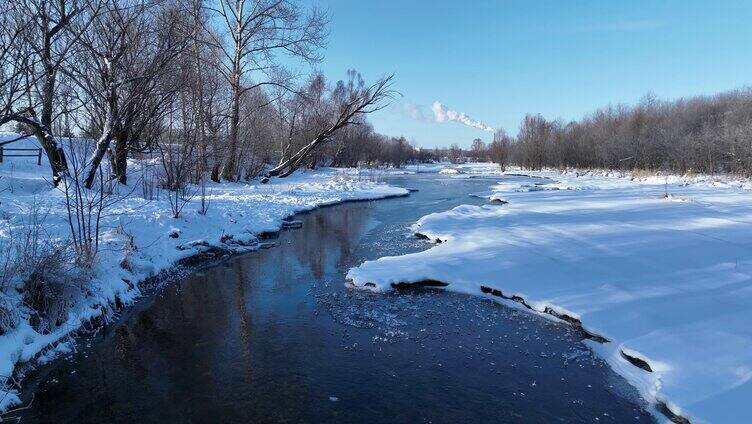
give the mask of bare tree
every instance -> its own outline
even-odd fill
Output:
[[[486,146],[484,142],[480,138],[476,138],[472,141],[471,148],[472,153],[475,160],[482,161],[486,160]]]
[[[73,136],[73,125],[88,139],[96,140],[86,160],[77,159],[76,171],[83,187],[94,189],[100,175],[128,184],[128,159],[160,150],[162,161],[178,163],[170,158],[176,151],[195,156],[181,165],[181,180],[199,184],[207,173],[216,181],[255,178],[270,162],[279,164],[270,175],[286,175],[303,166],[342,165],[364,162],[400,166],[418,153],[403,137],[390,138],[374,133],[365,115],[382,107],[382,102],[392,94],[390,76],[367,88],[358,74],[351,70],[349,80],[329,87],[322,73],[313,73],[303,84],[282,65],[282,56],[309,63],[319,61],[326,34],[326,16],[316,9],[309,10],[294,0],[16,0],[0,4],[0,124],[17,121],[40,139],[49,156],[56,186],[68,172],[66,158],[56,136]]]
[[[118,118],[113,129],[113,142],[109,151],[110,161],[113,177],[123,184],[127,184],[127,157],[130,152],[146,153],[154,147],[161,131],[161,122],[173,101],[185,84],[189,84],[190,66],[183,68],[184,61],[178,60],[191,42],[191,18],[185,14],[182,7],[168,3],[165,7],[156,8],[150,19],[150,32],[141,34],[142,39],[146,38],[146,44],[136,46],[138,50],[131,53],[142,57],[132,57],[126,70],[127,75],[120,91],[121,106],[118,111]]]
[[[451,163],[459,163],[462,156],[462,150],[459,145],[455,143],[451,145],[447,153],[447,155]]]
[[[320,129],[317,135],[309,142],[289,158],[268,172],[268,176],[279,176],[284,177],[289,175],[305,163],[311,153],[320,146],[331,140],[332,136],[344,127],[357,123],[357,118],[384,108],[395,93],[391,88],[393,76],[389,76],[379,80],[371,86],[366,86],[359,74],[351,71],[348,83],[340,82],[332,95],[336,106],[336,111],[324,127]]]
[[[14,108],[26,92],[23,75],[28,69],[32,53],[30,49],[22,43],[24,32],[28,30],[28,22],[22,20],[22,17],[14,15],[10,3],[3,3],[0,7],[0,125],[13,121]]]
[[[227,89],[222,72],[223,48],[216,43],[219,38],[211,28],[210,20],[213,13],[206,6],[207,2],[215,0],[191,0],[188,11],[191,21],[189,29],[190,45],[179,59],[179,68],[185,71],[181,77],[187,79],[180,96],[190,102],[192,114],[188,115],[190,120],[195,121],[195,125],[184,123],[185,127],[191,127],[196,131],[195,138],[200,160],[194,172],[196,181],[202,180],[205,172],[209,171],[213,173],[213,179],[218,181],[222,157],[223,130],[227,121]]]
[[[139,135],[154,118],[151,114],[160,114],[173,91],[168,88],[164,94],[159,92],[160,77],[170,70],[172,61],[185,45],[185,39],[179,35],[178,23],[170,21],[161,26],[156,14],[156,4],[149,0],[103,0],[101,10],[81,37],[82,52],[75,57],[80,66],[71,69],[70,74],[85,96],[82,100],[89,111],[89,119],[96,123],[98,138],[95,148],[86,164],[85,187],[91,189],[101,163],[114,137],[120,137],[113,151],[115,171],[123,174],[115,176],[125,183],[125,162],[127,154],[129,136]],[[167,29],[160,33],[160,28]]]
[[[512,139],[506,133],[503,129],[498,129],[494,134],[494,139],[489,146],[489,156],[492,161],[500,166],[501,170],[504,171],[511,158]]]
[[[46,152],[52,171],[55,187],[59,184],[63,175],[68,171],[64,152],[53,133],[53,122],[56,118],[55,110],[59,73],[69,55],[75,47],[82,32],[86,27],[92,15],[84,12],[89,11],[97,12],[97,3],[93,0],[13,0],[9,12],[20,22],[25,22],[28,30],[22,32],[23,36],[20,43],[14,44],[23,48],[28,48],[32,55],[26,63],[23,79],[26,102],[16,102],[6,114],[4,120],[12,120],[26,125],[33,133]],[[78,31],[71,30],[75,22]]]
[[[215,36],[215,44],[223,49],[224,58],[219,69],[230,87],[229,130],[222,172],[222,177],[232,181],[237,171],[236,166],[239,137],[241,98],[249,91],[264,85],[288,86],[284,70],[275,60],[278,53],[282,53],[311,62],[321,60],[318,50],[322,47],[326,35],[325,31],[326,17],[314,8],[309,15],[304,15],[297,3],[291,0],[216,0],[216,6],[209,7],[217,16],[227,35],[228,42]],[[217,179],[217,169],[212,176]]]

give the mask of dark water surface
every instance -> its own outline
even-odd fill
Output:
[[[407,176],[390,178],[390,183],[420,189],[406,198],[343,204],[303,215],[304,229],[282,232],[276,248],[238,257],[169,286],[133,307],[116,325],[111,325],[95,337],[78,343],[78,352],[39,370],[25,385],[27,402],[35,392],[32,407],[21,415],[22,422],[91,423],[130,422],[248,423],[257,422],[459,423],[502,422],[653,422],[634,389],[591,354],[572,328],[490,300],[434,290],[422,290],[375,294],[345,288],[345,272],[364,260],[422,250],[431,246],[410,236],[409,226],[422,216],[461,204],[486,202],[468,194],[487,191],[493,180]]]

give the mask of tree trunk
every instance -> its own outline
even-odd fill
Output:
[[[54,187],[57,187],[68,170],[63,148],[58,143],[48,128],[40,122],[32,117],[28,117],[13,113],[0,120],[0,125],[10,122],[18,122],[26,125],[32,129],[33,133],[45,152],[51,167]]]
[[[45,32],[42,55],[43,65],[45,72],[41,96],[42,108],[39,124],[42,124],[34,127],[35,136],[44,149],[51,167],[53,179],[53,185],[57,187],[68,170],[64,150],[60,147],[52,134],[52,122],[54,93],[56,76],[51,57],[51,41],[49,32]]]
[[[220,183],[220,164],[216,163],[212,168],[210,176],[210,179],[214,182]]]
[[[48,132],[39,130],[35,130],[35,135],[45,152],[52,170],[53,184],[57,188],[63,177],[67,172],[67,164],[64,151],[58,144],[54,137]]]
[[[241,83],[243,44],[244,44],[243,23],[244,0],[236,1],[235,12],[235,26],[234,35],[235,41],[232,72],[231,77],[231,93],[232,99],[231,107],[230,126],[229,143],[226,155],[224,167],[222,173],[223,178],[229,181],[233,180],[235,175],[236,159],[236,153],[238,141],[240,110]]]
[[[232,181],[235,175],[237,143],[238,138],[239,116],[239,105],[240,101],[239,96],[239,87],[233,87],[230,123],[230,130],[227,150],[225,153],[226,156],[224,166],[222,172],[222,176],[225,180]]]
[[[111,131],[105,131],[97,142],[96,149],[89,160],[89,164],[84,183],[85,188],[90,189],[93,187],[96,174],[107,151],[111,138]]]
[[[114,131],[114,124],[117,102],[114,88],[110,86],[109,98],[107,102],[107,109],[105,113],[105,120],[103,126],[101,135],[97,142],[95,150],[88,162],[88,166],[84,183],[85,188],[90,189],[93,187],[97,172],[105,155],[108,150]]]
[[[127,185],[127,164],[128,142],[128,133],[125,129],[117,132],[114,138],[115,142],[113,149],[111,150],[112,158],[111,162],[112,164],[112,171],[120,184]]]

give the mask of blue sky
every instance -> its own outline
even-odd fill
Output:
[[[348,68],[357,68],[368,81],[393,72],[396,76],[396,87],[404,96],[370,119],[380,133],[405,136],[426,147],[456,143],[467,146],[475,136],[489,141],[492,134],[454,122],[436,123],[430,106],[436,101],[489,125],[515,134],[525,112],[541,113],[548,118],[575,119],[604,105],[636,102],[648,92],[669,99],[700,94],[709,94],[752,85],[752,1],[576,1],[502,1],[319,0],[315,3],[328,10],[331,18],[330,35],[325,60],[318,67],[332,79],[342,78]]]

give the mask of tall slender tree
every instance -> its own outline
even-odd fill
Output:
[[[230,99],[227,142],[225,148],[221,174],[224,179],[233,180],[237,172],[237,157],[241,116],[241,98],[251,90],[266,85],[274,85],[291,89],[289,77],[277,60],[277,55],[284,54],[309,62],[318,62],[321,58],[320,51],[326,37],[326,15],[314,8],[307,15],[295,0],[216,0],[209,8],[223,27],[225,38],[215,37],[215,44],[222,49],[224,57],[219,69],[230,87]],[[219,180],[219,168],[213,170],[213,179]]]

